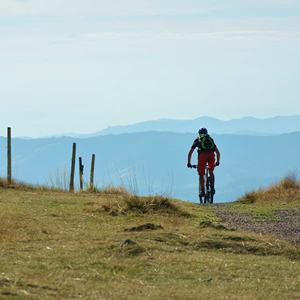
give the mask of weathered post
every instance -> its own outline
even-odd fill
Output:
[[[79,157],[79,171],[80,185],[80,189],[83,190],[83,177],[84,165],[82,163],[82,157]]]
[[[75,165],[76,149],[76,143],[73,143],[72,160],[71,170],[70,183],[70,192],[73,192],[74,190],[74,179]]]
[[[10,185],[12,177],[11,166],[11,129],[9,126],[7,129],[7,180]]]
[[[8,183],[11,183],[12,176],[11,167],[11,129],[9,126],[7,129],[7,179]]]
[[[94,178],[94,174],[95,158],[95,154],[92,155],[91,170],[90,183],[90,187],[91,191],[93,188]]]

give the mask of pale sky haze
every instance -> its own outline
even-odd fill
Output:
[[[37,137],[65,133],[93,133],[109,126],[133,124],[138,122],[163,118],[178,119],[193,119],[204,115],[224,120],[249,116],[265,118],[281,115],[300,115],[300,1],[286,0],[184,0],[40,0],[0,0],[0,126],[0,135],[5,137],[7,127],[12,127],[13,136],[26,136]]]

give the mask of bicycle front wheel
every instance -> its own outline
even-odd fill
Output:
[[[207,187],[208,193],[207,191],[208,203],[213,204],[214,192],[213,194],[214,188],[212,185],[212,182],[211,177],[208,177]]]

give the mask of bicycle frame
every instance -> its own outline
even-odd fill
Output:
[[[209,168],[207,165],[206,168],[204,179],[205,194],[204,199],[204,203],[208,203],[212,204],[213,202],[213,196],[214,196],[212,191],[213,189],[211,178],[209,172]],[[200,187],[200,182],[199,185]]]

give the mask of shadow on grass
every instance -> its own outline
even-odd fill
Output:
[[[212,250],[221,251],[227,253],[242,254],[247,255],[270,256],[285,256],[293,260],[300,260],[300,252],[296,249],[288,245],[281,244],[277,243],[271,244],[273,243],[262,240],[257,239],[257,240],[251,238],[238,236],[225,236],[221,239],[216,238],[212,239],[208,239],[197,243],[193,243],[193,249],[198,251],[205,250]]]

